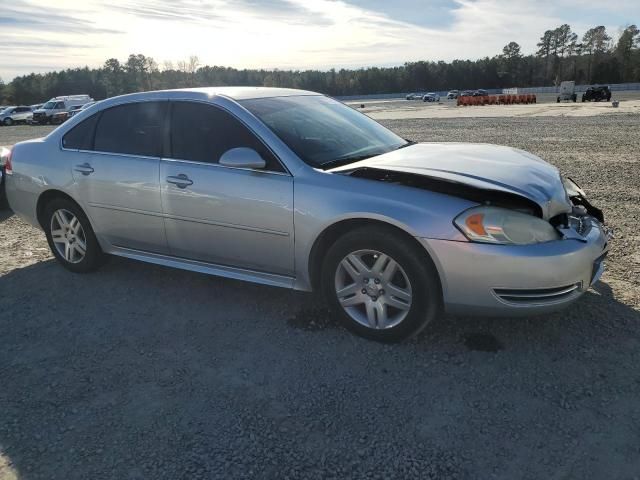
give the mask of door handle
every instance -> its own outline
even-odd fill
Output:
[[[166,179],[167,182],[175,185],[178,187],[183,189],[193,184],[193,181],[188,178],[187,175],[183,174],[179,174],[178,176],[168,176]]]
[[[89,163],[83,163],[85,164],[77,165],[73,168],[76,172],[80,172],[84,175],[88,175],[94,172],[94,170],[90,165]]]

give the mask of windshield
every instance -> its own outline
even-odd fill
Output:
[[[45,109],[53,109],[56,103],[57,102],[52,101],[48,101],[40,108]]]
[[[368,117],[337,101],[320,95],[263,98],[246,100],[239,102],[263,122],[290,148],[305,162],[313,167],[328,168],[346,164],[392,151],[409,143]]]

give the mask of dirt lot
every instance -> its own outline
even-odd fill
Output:
[[[604,280],[568,311],[542,318],[508,319],[444,317],[428,328],[424,336],[404,345],[384,346],[359,339],[338,328],[313,296],[116,259],[95,275],[71,275],[50,259],[43,235],[4,211],[0,219],[0,479],[67,479],[290,478],[551,479],[585,478],[634,479],[640,474],[640,238],[637,225],[640,214],[640,114],[616,114],[575,117],[404,119],[384,122],[405,137],[421,141],[478,141],[512,145],[532,151],[558,166],[586,189],[617,231]],[[19,135],[41,135],[44,129],[0,128],[0,145],[14,142]]]
[[[523,117],[554,116],[567,117],[576,117],[628,113],[640,114],[640,92],[636,91],[627,92],[615,92],[612,100],[619,100],[619,106],[615,109],[610,102],[566,102],[556,103],[556,96],[547,94],[538,95],[538,100],[536,104],[511,105],[507,107],[503,105],[489,106],[457,107],[456,100],[449,100],[443,97],[440,102],[434,103],[401,99],[369,100],[353,100],[346,103],[378,120],[398,120],[428,118],[452,118]]]

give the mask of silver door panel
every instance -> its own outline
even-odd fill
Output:
[[[159,162],[158,158],[102,153],[90,153],[78,152],[78,161],[72,164],[73,175],[77,186],[78,197],[83,199],[98,235],[103,239],[113,245],[161,253],[168,253],[158,180]]]
[[[178,257],[291,276],[294,272],[293,235],[293,178],[288,175],[222,167],[218,165],[163,159],[160,163],[160,180],[167,238],[171,254]],[[183,178],[185,182],[176,184],[176,178]]]

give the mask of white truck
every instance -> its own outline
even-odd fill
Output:
[[[572,101],[575,103],[577,100],[577,95],[575,92],[575,81],[563,81],[560,85],[560,90],[559,94],[557,98],[557,103],[560,103],[562,101]]]
[[[82,95],[74,95],[54,97],[41,106],[42,107],[34,111],[32,121],[33,124],[46,124],[50,123],[54,114],[68,111],[74,107],[83,105],[94,100],[88,95],[84,94]]]

